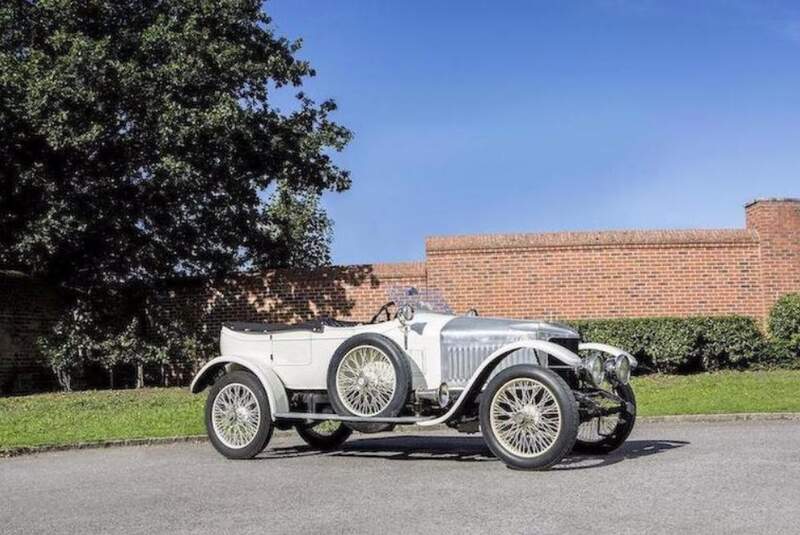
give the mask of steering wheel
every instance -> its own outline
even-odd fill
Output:
[[[391,316],[389,310],[390,307],[395,306],[394,301],[390,301],[383,305],[379,310],[372,318],[369,323],[372,324],[376,324],[381,314],[385,314],[386,318],[385,322],[386,321],[391,321]]]

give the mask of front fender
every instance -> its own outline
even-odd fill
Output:
[[[523,340],[508,344],[498,349],[486,358],[475,371],[465,386],[463,393],[446,413],[438,418],[419,422],[419,426],[432,426],[447,422],[459,413],[468,401],[474,398],[480,391],[493,371],[501,361],[515,351],[522,349],[534,349],[548,354],[558,359],[566,365],[577,368],[583,364],[581,358],[564,347],[551,342],[539,340]]]
[[[190,389],[191,393],[199,393],[207,387],[217,371],[223,367],[227,370],[244,369],[254,374],[259,380],[266,391],[271,410],[271,418],[275,421],[275,414],[289,412],[289,404],[285,388],[281,380],[270,367],[264,365],[252,357],[234,356],[221,356],[211,360],[200,370],[191,383]]]
[[[579,346],[579,351],[596,351],[608,354],[614,357],[621,355],[627,356],[630,360],[632,368],[638,367],[638,363],[637,359],[627,352],[619,348],[605,344],[599,343],[581,343]]]

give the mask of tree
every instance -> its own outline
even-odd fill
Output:
[[[3,3],[0,17],[0,265],[20,269],[86,293],[122,283],[149,282],[178,273],[203,276],[224,274],[242,268],[318,265],[328,261],[330,222],[317,203],[322,192],[348,189],[349,173],[332,163],[330,151],[344,148],[351,133],[328,118],[336,105],[330,100],[318,104],[299,91],[292,111],[283,112],[270,101],[275,92],[301,86],[304,79],[315,74],[310,64],[295,57],[301,44],[276,36],[259,0],[22,0]]]
[[[71,388],[72,369],[81,358],[105,363],[110,375],[115,362],[136,362],[141,382],[143,364],[187,348],[193,360],[204,353],[204,341],[170,339],[169,349],[132,340],[149,327],[156,342],[165,336],[147,323],[144,301],[131,304],[129,288],[146,287],[173,275],[218,276],[239,270],[272,267],[313,267],[328,263],[331,224],[318,202],[324,191],[342,191],[350,187],[349,173],[332,162],[331,152],[343,149],[352,133],[329,118],[336,107],[333,101],[315,102],[299,90],[306,78],[316,75],[309,63],[296,57],[302,43],[277,36],[259,0],[11,0],[0,4],[0,268],[23,270],[70,291],[75,303],[41,346],[64,388]],[[276,93],[291,91],[296,93],[285,111],[274,105]]]

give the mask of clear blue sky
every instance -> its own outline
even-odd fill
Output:
[[[429,235],[641,228],[707,228],[744,226],[743,202],[758,196],[800,196],[800,2],[711,1],[457,2],[404,2],[271,0],[266,6],[280,34],[305,40],[300,56],[313,62],[319,75],[307,84],[308,93],[318,99],[333,97],[341,107],[335,118],[353,130],[356,138],[336,160],[352,172],[353,186],[346,194],[327,194],[324,202],[335,223],[333,258],[335,263],[362,263],[424,259],[424,238]]]

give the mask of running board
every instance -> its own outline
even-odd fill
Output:
[[[428,420],[432,418],[410,417],[372,417],[344,416],[336,414],[322,413],[288,412],[286,413],[275,413],[273,417],[277,420],[285,419],[288,420],[326,420],[347,422],[405,424],[416,424]]]

